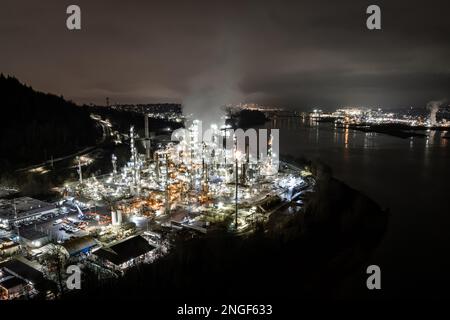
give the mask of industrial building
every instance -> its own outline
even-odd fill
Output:
[[[28,229],[21,230],[20,233],[20,241],[28,247],[31,248],[37,248],[41,247],[45,245],[50,242],[50,237],[45,233],[34,229],[32,228],[26,228]]]
[[[11,300],[16,298],[20,298],[26,292],[31,289],[30,285],[25,281],[21,279],[7,273],[0,272],[0,300]]]
[[[65,242],[62,245],[62,249],[66,256],[67,257],[72,257],[81,254],[85,254],[89,253],[91,249],[98,245],[98,244],[93,237],[89,236],[85,236],[83,237],[75,238]]]
[[[141,236],[135,236],[130,238],[126,239],[107,247],[103,247],[93,252],[92,254],[96,260],[115,270],[122,271],[137,264],[145,259],[148,254],[156,248],[148,243],[149,242]]]
[[[0,199],[0,227],[7,229],[12,228],[15,224],[24,223],[30,222],[39,218],[47,214],[56,212],[58,210],[56,204],[49,203],[28,197],[21,197],[10,200],[8,199]]]
[[[35,285],[45,280],[42,273],[23,261],[16,259],[12,259],[4,262],[0,263],[0,299],[12,299],[27,295],[31,295],[35,293]]]
[[[4,257],[11,256],[17,253],[20,249],[20,245],[17,243],[8,238],[1,238],[0,241],[0,257]]]

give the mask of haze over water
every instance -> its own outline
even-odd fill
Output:
[[[450,205],[448,187],[450,175],[450,140],[441,138],[441,132],[431,133],[429,138],[417,137],[404,139],[377,133],[367,133],[350,129],[336,128],[330,123],[315,124],[300,118],[277,118],[266,126],[280,129],[280,153],[315,160],[320,160],[331,167],[335,177],[372,198],[382,207],[390,209],[388,229],[380,245],[369,263],[380,265],[382,272],[382,297],[435,297],[449,296],[450,278],[447,273],[450,268]]]

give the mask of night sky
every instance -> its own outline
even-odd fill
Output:
[[[13,75],[37,89],[62,95],[79,103],[104,104],[107,95],[112,103],[182,102],[190,112],[210,110],[227,103],[252,102],[308,110],[314,107],[329,109],[345,105],[381,106],[386,107],[425,106],[427,101],[450,98],[450,1],[300,1],[166,1],[34,1],[0,0],[0,72]],[[82,31],[69,31],[66,27],[66,6],[78,3],[82,12]],[[377,3],[382,9],[382,31],[369,31],[366,27],[366,7]]]

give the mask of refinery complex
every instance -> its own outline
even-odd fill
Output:
[[[200,237],[215,230],[221,230],[241,236],[252,233],[256,225],[264,224],[272,214],[284,210],[290,214],[298,214],[302,209],[302,194],[314,191],[315,180],[307,167],[298,167],[280,160],[278,152],[278,130],[234,130],[229,126],[208,125],[205,131],[201,121],[195,120],[172,133],[171,139],[155,140],[148,123],[148,116],[144,116],[144,136],[140,137],[132,125],[126,135],[126,141],[129,146],[129,157],[125,164],[119,167],[116,155],[112,154],[110,160],[110,171],[105,174],[86,176],[83,171],[86,164],[81,157],[76,157],[76,178],[59,187],[60,197],[54,202],[43,201],[24,196],[0,200],[0,262],[0,295],[2,299],[31,298],[40,293],[49,299],[55,298],[63,291],[68,289],[59,283],[68,277],[64,268],[73,264],[96,273],[99,278],[120,277],[130,268],[142,263],[150,263],[170,252],[175,243],[174,239]],[[44,281],[58,284],[59,291],[39,292],[39,283]]]

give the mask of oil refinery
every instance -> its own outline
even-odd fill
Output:
[[[303,188],[307,185],[300,175],[300,169],[280,162],[272,147],[272,140],[274,133],[265,136],[268,147],[265,154],[257,155],[251,141],[239,146],[237,134],[229,128],[212,125],[208,131],[209,139],[201,139],[201,121],[193,121],[191,126],[173,134],[174,141],[166,143],[156,150],[151,150],[148,135],[144,140],[145,154],[138,153],[136,145],[137,134],[132,126],[129,134],[130,148],[130,158],[124,167],[118,169],[116,156],[112,155],[111,162],[112,172],[106,175],[83,178],[82,167],[78,168],[79,181],[65,185],[64,195],[76,201],[85,207],[94,205],[98,207],[106,206],[111,212],[112,225],[120,224],[124,215],[128,217],[144,217],[154,219],[161,223],[171,223],[174,211],[183,225],[206,227],[209,218],[225,217],[230,214],[234,214],[233,228],[244,229],[252,219],[264,218],[264,210],[262,205],[271,199],[286,200],[294,197],[296,188]]]
[[[118,157],[113,153],[110,158],[110,172],[106,174],[85,176],[83,168],[94,161],[86,156],[75,157],[73,168],[77,178],[67,182],[59,189],[61,194],[58,201],[51,203],[26,197],[2,201],[0,209],[0,223],[4,233],[9,232],[9,237],[3,237],[1,255],[17,264],[24,264],[41,275],[37,278],[57,282],[53,262],[56,256],[61,257],[64,265],[76,262],[96,273],[99,278],[120,277],[131,267],[141,263],[150,263],[169,252],[177,239],[198,237],[215,230],[222,230],[241,236],[252,233],[256,225],[264,224],[273,213],[282,211],[287,207],[290,214],[296,214],[302,210],[299,199],[303,193],[314,191],[315,180],[307,168],[300,168],[280,160],[278,152],[278,129],[243,130],[214,124],[203,130],[201,121],[195,120],[184,128],[173,131],[170,140],[158,140],[151,135],[147,116],[145,116],[144,137],[140,137],[136,129],[131,126],[125,140],[129,145],[129,158],[123,166],[118,166]],[[11,299],[36,294],[35,286],[27,279],[14,276],[15,272],[5,267],[4,272],[8,275],[1,280],[2,298]],[[14,277],[21,290],[9,284]]]

